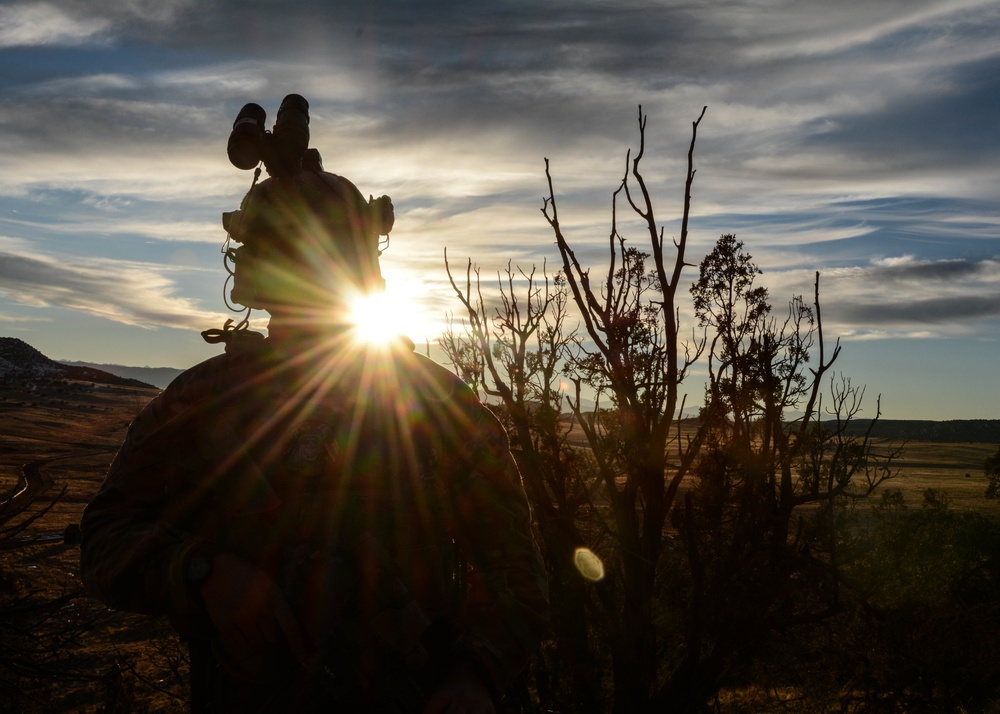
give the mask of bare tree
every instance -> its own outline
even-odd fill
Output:
[[[459,371],[494,400],[512,433],[551,577],[554,637],[535,682],[541,703],[575,711],[699,711],[754,654],[762,635],[836,613],[840,587],[835,506],[846,499],[863,498],[892,474],[898,450],[877,451],[869,431],[857,437],[849,425],[860,412],[864,392],[845,379],[828,379],[841,345],[828,352],[823,337],[817,273],[813,302],[793,297],[783,320],[773,316],[766,289],[755,284],[760,271],[733,236],[723,236],[703,262],[691,292],[696,319],[689,339],[682,338],[681,318],[689,223],[697,131],[706,110],[692,124],[679,234],[667,242],[640,167],[644,155],[646,118],[639,108],[639,150],[627,154],[624,176],[612,195],[607,267],[598,277],[580,262],[561,226],[552,173],[546,159],[548,194],[540,208],[555,236],[563,268],[555,278],[506,266],[491,302],[484,295],[481,274],[469,261],[463,282],[448,274],[464,310],[460,334],[453,327],[440,342]],[[685,420],[682,388],[695,362],[707,355],[708,381],[699,421]],[[576,425],[573,430],[559,412],[563,377],[574,386],[566,400]],[[600,560],[597,567],[574,568],[581,549]],[[609,653],[611,682],[601,682],[601,652]],[[567,329],[574,307],[582,327]],[[824,411],[822,393],[829,382],[829,406]],[[794,573],[810,573],[790,587]],[[582,433],[586,447],[569,440]]]
[[[573,552],[581,544],[593,539],[584,533],[602,529],[593,527],[592,483],[586,454],[567,445],[571,425],[561,415],[563,371],[576,343],[576,333],[566,325],[569,297],[563,276],[549,277],[543,265],[541,274],[512,269],[509,263],[504,274],[497,276],[498,296],[492,305],[483,297],[481,272],[468,262],[463,283],[458,285],[445,256],[450,280],[467,317],[458,330],[453,320],[439,344],[452,361],[457,373],[481,388],[511,431],[515,453],[532,506],[549,575],[551,598],[558,606],[552,608],[553,641],[551,654],[539,672],[538,697],[551,702],[573,700],[578,711],[603,711],[601,699],[601,665],[590,635],[586,583],[573,566]]]
[[[608,585],[616,595],[601,598],[612,656],[615,712],[635,712],[644,709],[657,682],[657,630],[654,614],[654,594],[667,516],[698,451],[699,437],[684,439],[680,430],[683,401],[680,386],[705,344],[682,342],[677,298],[685,267],[692,185],[695,175],[693,157],[697,131],[706,109],[692,125],[679,237],[668,243],[655,214],[651,194],[639,167],[645,151],[646,118],[639,107],[639,151],[627,156],[625,174],[612,199],[612,223],[608,241],[609,263],[603,278],[592,282],[589,269],[582,266],[560,224],[557,202],[548,160],[546,165],[549,193],[541,209],[555,235],[568,285],[585,324],[586,340],[575,360],[577,393],[572,408],[592,450],[613,524],[613,547],[607,550]],[[642,248],[630,246],[619,229],[618,208],[622,201],[641,227]],[[581,383],[586,383],[597,396],[598,408],[588,413],[581,404]],[[603,398],[610,403],[607,411],[599,408]]]

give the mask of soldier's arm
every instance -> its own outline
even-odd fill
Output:
[[[184,570],[189,559],[206,545],[163,519],[169,495],[176,490],[179,473],[163,446],[157,447],[154,435],[184,406],[165,392],[152,401],[131,424],[122,447],[114,460],[98,493],[85,510],[82,521],[81,576],[90,593],[114,608],[149,614],[193,611],[197,606],[186,580]]]

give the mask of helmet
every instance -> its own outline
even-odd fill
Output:
[[[383,289],[384,284],[379,265],[379,235],[388,233],[392,226],[392,204],[388,196],[367,200],[351,182],[337,175],[319,170],[305,170],[292,175],[270,178],[253,187],[244,200],[240,211],[224,214],[223,221],[232,241],[243,244],[234,252],[232,301],[251,308],[338,306],[345,304],[357,295]]]

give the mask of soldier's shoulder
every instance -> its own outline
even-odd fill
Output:
[[[236,349],[227,348],[227,352],[207,359],[189,368],[176,377],[164,390],[163,395],[168,400],[190,401],[210,392],[220,393],[225,385],[245,378],[247,373],[263,368],[256,366],[268,358],[269,351],[264,341],[260,340],[254,344],[249,344]]]
[[[497,417],[481,400],[476,392],[463,380],[445,367],[425,356],[414,353],[408,358],[406,372],[408,377],[407,384],[427,411],[437,414],[447,421],[461,423],[466,428],[493,430],[503,430]]]
[[[216,378],[225,372],[231,360],[228,354],[220,354],[205,360],[187,369],[177,376],[164,390],[164,395],[171,396],[177,394],[181,394],[190,390],[195,386]]]
[[[133,445],[140,443],[151,433],[196,404],[217,404],[240,391],[246,383],[250,374],[262,371],[263,367],[259,366],[260,355],[248,358],[245,352],[238,355],[224,353],[208,359],[182,372],[155,398],[146,405],[131,424],[129,443]]]
[[[448,369],[426,356],[413,352],[406,356],[405,372],[413,388],[426,398],[441,401],[458,401],[470,403],[479,403],[478,397],[467,383]]]

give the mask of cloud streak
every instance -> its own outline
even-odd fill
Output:
[[[0,292],[19,303],[35,307],[58,307],[78,311],[130,326],[145,328],[160,326],[188,329],[199,329],[211,322],[222,323],[221,315],[202,310],[190,299],[177,295],[176,286],[169,278],[143,265],[102,261],[68,264],[58,259],[46,256],[0,252]]]
[[[0,7],[0,48],[32,46],[93,44],[105,36],[111,24],[107,19],[75,17],[51,3],[40,2],[38,3],[21,3]]]

